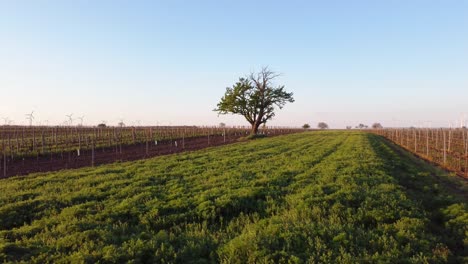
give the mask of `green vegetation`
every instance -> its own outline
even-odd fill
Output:
[[[264,134],[250,134],[250,135],[243,137],[240,138],[236,141],[243,142],[241,141],[254,140],[264,138],[265,138],[268,136]]]
[[[224,95],[214,110],[220,114],[234,114],[243,116],[248,121],[251,126],[251,135],[257,135],[260,125],[264,125],[275,116],[277,109],[282,109],[286,103],[294,103],[293,92],[286,92],[283,85],[276,87],[272,84],[279,75],[266,67],[257,73],[252,73],[247,77],[239,79],[232,88],[228,87]]]
[[[466,199],[466,183],[450,175],[444,175],[412,158],[379,136],[360,132],[332,132],[324,131],[290,135],[245,142],[222,147],[128,163],[118,163],[105,166],[9,179],[0,181],[0,259],[4,262],[16,261],[33,262],[75,262],[194,263],[271,263],[424,263],[467,262],[468,207]]]

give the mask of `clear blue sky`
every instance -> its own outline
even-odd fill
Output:
[[[459,120],[464,113],[468,120],[468,1],[242,1],[16,1],[0,1],[0,117],[7,116],[18,124],[26,122],[24,114],[35,109],[37,121],[48,120],[50,124],[64,122],[66,114],[85,115],[85,123],[94,124],[102,120],[115,124],[121,117],[128,125],[138,120],[145,124],[216,124],[224,122],[230,125],[245,124],[242,119],[230,116],[219,117],[212,111],[227,86],[231,86],[240,76],[267,65],[284,75],[277,82],[294,92],[296,101],[279,112],[271,125],[299,125],[324,121],[335,127],[380,121],[385,126],[430,124],[434,126],[446,126]]]

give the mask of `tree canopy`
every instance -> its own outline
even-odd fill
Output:
[[[294,103],[293,92],[286,92],[284,85],[275,86],[272,81],[280,75],[265,67],[259,73],[251,73],[249,76],[241,78],[231,87],[226,88],[226,92],[214,110],[220,114],[236,114],[241,115],[249,122],[252,127],[251,134],[257,134],[260,126],[270,120],[275,116],[276,109],[282,109],[287,102]]]
[[[372,126],[373,129],[381,129],[384,127],[379,123],[374,123]]]
[[[327,123],[323,122],[319,122],[317,126],[319,129],[328,129],[329,127]]]

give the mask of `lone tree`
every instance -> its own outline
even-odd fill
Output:
[[[258,73],[251,73],[248,77],[240,78],[232,88],[228,87],[224,95],[214,111],[218,112],[218,114],[238,114],[243,116],[251,124],[251,135],[257,134],[259,127],[275,116],[276,107],[282,109],[287,102],[294,103],[293,93],[285,92],[284,85],[274,86],[273,81],[280,75],[265,67]]]
[[[319,129],[328,129],[329,127],[327,123],[323,122],[319,122],[317,126]]]
[[[373,129],[381,129],[384,127],[379,123],[374,123],[372,126]]]
[[[311,126],[307,123],[303,125],[302,128],[305,129],[309,129],[310,127]]]
[[[357,126],[356,127],[356,128],[361,129],[367,129],[368,127],[368,126],[361,123]]]

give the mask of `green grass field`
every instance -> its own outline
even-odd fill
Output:
[[[116,262],[151,263],[376,263],[460,263],[468,261],[468,222],[467,183],[419,161],[376,135],[357,132],[311,132],[251,141],[189,153],[166,156],[140,161],[8,179],[0,181],[0,260],[4,262],[64,262],[111,263]]]

